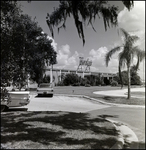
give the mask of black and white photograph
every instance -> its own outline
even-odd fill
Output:
[[[78,0],[38,1],[28,0],[24,1],[14,0],[1,0],[1,7],[1,87],[1,149],[145,149],[145,1],[108,1],[96,0],[92,1]]]

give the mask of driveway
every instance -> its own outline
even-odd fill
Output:
[[[94,110],[106,108],[111,106],[107,105],[101,104],[97,102],[93,102],[85,98],[78,97],[62,96],[53,96],[52,98],[50,97],[38,97],[35,95],[31,95],[30,99],[31,99],[29,104],[20,108],[27,108],[28,111],[61,111],[78,112],[86,112]]]

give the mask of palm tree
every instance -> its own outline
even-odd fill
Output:
[[[136,55],[137,59],[137,62],[135,66],[136,71],[137,70],[139,66],[139,64],[143,59],[145,56],[145,51],[142,51],[139,47],[134,45],[137,40],[139,39],[138,36],[132,35],[131,35],[123,29],[121,28],[120,30],[124,36],[124,41],[122,45],[121,46],[117,46],[112,49],[107,53],[105,57],[106,65],[107,67],[108,65],[108,64],[112,55],[117,52],[120,51],[118,57],[119,55],[119,76],[122,84],[121,85],[123,86],[122,78],[121,73],[121,68],[126,66],[127,66],[128,82],[128,95],[127,99],[130,99],[131,95],[130,89],[131,83],[130,72],[130,68],[132,64],[133,60]]]
[[[51,14],[51,16],[48,12],[46,19],[46,21],[47,23],[53,38],[54,38],[54,34],[53,29],[55,25],[56,28],[59,24],[61,26],[57,28],[59,33],[60,28],[66,28],[66,22],[67,18],[73,16],[74,22],[79,36],[82,40],[84,46],[85,41],[83,24],[86,25],[90,24],[92,27],[94,31],[96,31],[94,27],[93,26],[93,22],[95,21],[96,17],[101,18],[103,18],[105,30],[107,30],[107,27],[113,26],[117,26],[118,7],[111,5],[110,4],[108,1],[101,1],[103,0],[94,1],[88,0],[90,1],[80,0],[76,0],[64,1],[60,0],[60,4],[58,8],[54,9],[54,10]],[[125,7],[129,10],[132,8],[134,2],[132,1],[122,1]],[[82,18],[82,22],[81,20],[80,18]]]

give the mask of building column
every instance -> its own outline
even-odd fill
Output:
[[[61,69],[60,72],[60,83],[62,79],[61,78]]]
[[[54,82],[53,81],[53,75],[52,70],[53,72],[52,68],[52,64],[50,67],[50,83]]]
[[[82,76],[84,79],[84,73],[83,71],[83,76]]]

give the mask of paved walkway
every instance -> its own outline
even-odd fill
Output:
[[[103,95],[110,96],[123,97],[127,97],[127,91],[129,90],[125,89],[120,89],[122,90],[115,90],[103,91],[99,91],[93,92],[94,94]],[[131,92],[145,92],[145,88],[143,87],[139,88],[131,88]],[[139,95],[133,94],[135,95],[131,95],[131,97],[134,97],[141,98],[146,96],[142,94],[143,95],[137,94]]]

